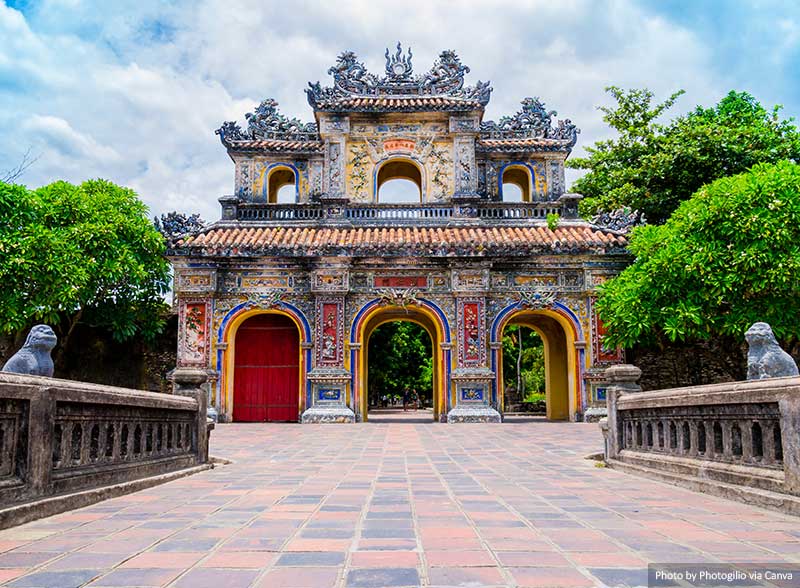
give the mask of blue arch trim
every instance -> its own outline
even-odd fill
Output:
[[[534,197],[536,193],[536,172],[534,167],[529,162],[519,161],[510,161],[512,162],[507,162],[502,165],[497,176],[497,189],[502,202],[503,198],[503,175],[507,167],[517,166],[524,167],[529,171],[531,184],[529,187],[530,193],[528,194],[530,203],[534,201]],[[524,197],[522,202],[525,202]]]
[[[507,306],[499,312],[493,321],[490,332],[492,341],[497,341],[499,334],[499,328],[505,318],[511,313],[517,310],[526,310],[519,301]],[[583,340],[584,338],[582,327],[578,318],[573,311],[561,302],[556,301],[552,306],[566,314],[575,327],[577,340]]]
[[[294,173],[295,183],[294,181],[295,193],[295,202],[297,202],[299,198],[299,183],[300,173],[297,167],[293,163],[285,162],[276,162],[267,166],[264,172],[264,182],[262,188],[262,195],[266,200],[268,197],[269,184],[268,179],[269,174],[275,167],[283,167],[291,169]]]
[[[424,305],[427,309],[432,311],[438,316],[442,323],[445,337],[444,342],[449,344],[451,341],[450,326],[447,317],[439,306],[431,300],[420,298],[417,300]],[[351,344],[357,343],[357,326],[362,317],[368,312],[381,303],[381,299],[376,298],[364,304],[355,316],[351,325],[350,340]]]

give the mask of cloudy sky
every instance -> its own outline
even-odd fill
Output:
[[[413,48],[416,72],[425,72],[441,49],[455,49],[471,70],[470,81],[491,79],[494,91],[487,119],[515,112],[522,97],[534,95],[582,128],[578,149],[609,134],[595,107],[606,102],[604,86],[650,87],[660,98],[681,87],[687,91],[675,111],[685,111],[698,104],[711,105],[731,89],[751,91],[764,105],[784,104],[786,116],[800,116],[800,3],[796,0],[508,0],[406,1],[344,0],[322,2],[253,0],[160,1],[156,0],[7,0],[0,4],[0,172],[17,164],[27,148],[39,158],[20,180],[34,187],[60,178],[76,182],[99,176],[135,188],[156,214],[173,209],[201,213],[207,221],[219,218],[217,197],[232,192],[233,167],[213,131],[225,120],[241,120],[263,97],[275,97],[286,114],[312,120],[303,91],[308,81],[328,81],[327,70],[341,50],[353,49],[372,71],[382,73],[384,49],[400,40]]]

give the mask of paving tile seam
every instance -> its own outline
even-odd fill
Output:
[[[541,534],[539,530],[530,520],[498,494],[493,492],[482,482],[478,482],[489,494],[494,496],[512,512],[529,528],[535,531],[542,536],[544,540],[552,546],[556,552],[561,554],[572,566],[575,569],[579,571],[588,579],[594,582],[599,582],[602,586],[602,581],[591,573],[588,568],[577,562],[570,556],[568,551],[564,550],[549,537]],[[565,512],[567,516],[583,526],[582,521],[568,511],[565,511],[544,496],[537,496],[530,490],[525,488],[515,481],[506,476],[502,476],[508,481],[548,504],[551,507]],[[636,552],[624,544],[620,543],[619,546],[628,551],[635,556]]]
[[[481,544],[489,553],[495,562],[501,574],[506,581],[509,587],[517,585],[516,581],[507,570],[506,566],[502,565],[495,551],[486,542],[478,531],[474,521],[464,509],[451,487],[443,477],[440,470],[432,464],[434,470],[438,475],[441,482],[448,492],[450,497],[454,503],[460,506],[460,512],[462,512],[466,520],[470,522],[472,527],[476,534],[481,540]],[[458,462],[454,462],[459,466]]]

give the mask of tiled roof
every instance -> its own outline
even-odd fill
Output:
[[[518,138],[490,139],[478,138],[477,143],[478,149],[484,151],[506,151],[529,150],[544,151],[567,150],[571,149],[570,141],[563,139],[533,138]]]
[[[324,147],[322,141],[279,140],[274,139],[269,140],[247,140],[225,141],[226,146],[234,150],[261,150],[281,152],[323,152]]]
[[[563,225],[552,230],[545,226],[460,227],[272,227],[244,224],[216,225],[177,242],[170,248],[174,254],[217,255],[268,255],[311,256],[338,253],[349,255],[412,255],[435,256],[482,255],[522,255],[536,253],[573,253],[582,251],[598,253],[620,253],[627,244],[625,236],[583,223],[574,225]]]
[[[315,110],[326,111],[355,111],[378,112],[397,111],[402,112],[425,111],[458,111],[484,109],[480,101],[454,97],[395,97],[377,96],[375,97],[347,97],[319,100],[315,105]]]

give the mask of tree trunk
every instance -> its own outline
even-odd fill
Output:
[[[76,327],[79,323],[82,316],[82,309],[76,312],[73,316],[67,319],[68,325],[65,333],[63,328],[59,329],[63,335],[59,340],[54,361],[54,376],[59,377],[65,376],[66,364],[66,352],[69,347],[70,338],[73,334]]]

